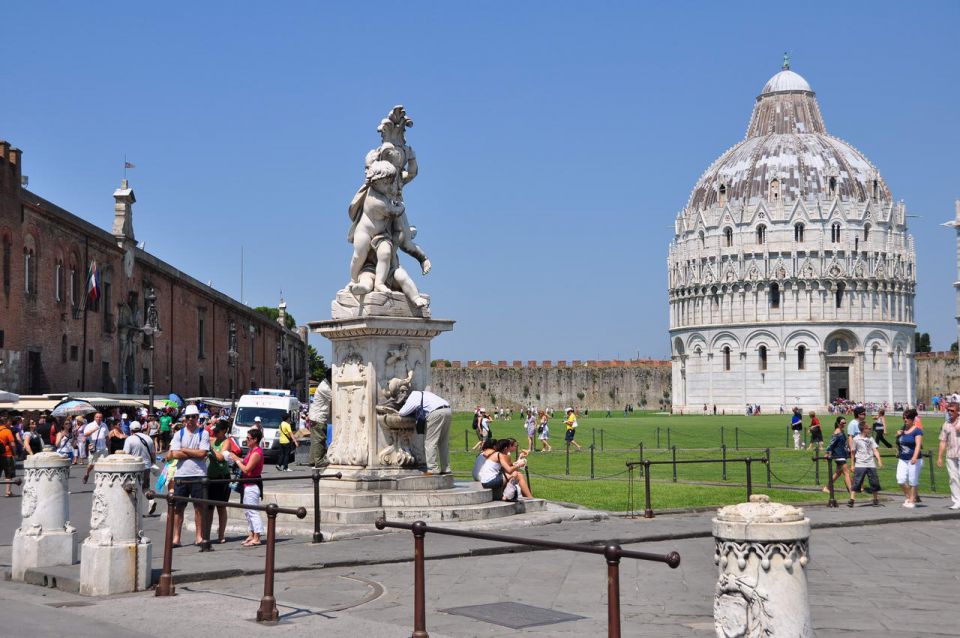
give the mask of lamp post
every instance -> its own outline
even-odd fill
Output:
[[[229,324],[229,342],[228,361],[231,368],[232,380],[230,397],[231,399],[231,416],[235,415],[235,406],[237,383],[237,373],[239,353],[237,347],[237,330],[235,321],[231,320]]]
[[[142,329],[143,333],[150,339],[150,374],[148,386],[149,396],[149,407],[148,411],[150,415],[155,416],[154,396],[155,390],[154,375],[155,377],[155,339],[161,332],[156,304],[156,294],[154,288],[150,287],[146,295],[145,299],[147,303],[146,322]]]

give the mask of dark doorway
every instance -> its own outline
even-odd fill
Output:
[[[849,399],[849,367],[829,367],[829,400],[832,401],[837,398],[844,399]]]
[[[41,354],[39,351],[29,351],[27,360],[28,368],[27,372],[28,386],[27,394],[42,394],[48,391],[45,374],[43,368]]]

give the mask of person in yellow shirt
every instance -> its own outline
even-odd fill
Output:
[[[292,427],[287,420],[283,420],[279,426],[278,441],[280,448],[280,461],[276,468],[280,471],[291,471],[289,467],[289,461],[294,455],[294,450],[299,445],[293,435]]]
[[[579,452],[582,450],[582,446],[577,442],[575,440],[575,431],[578,426],[575,412],[573,408],[567,408],[566,413],[566,420],[564,421],[565,429],[565,440],[569,446],[570,443],[575,446]]]

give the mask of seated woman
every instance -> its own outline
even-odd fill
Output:
[[[475,481],[482,482],[480,476],[480,471],[486,461],[491,455],[495,453],[495,449],[494,449],[496,441],[487,439],[481,441],[482,448],[475,460],[472,476]]]
[[[507,482],[504,488],[503,500],[514,501],[521,495],[526,498],[531,498],[532,494],[522,470],[527,464],[527,457],[530,450],[521,450],[518,454],[518,459],[514,464],[511,459],[511,453],[517,453],[518,447],[518,441],[511,438],[505,450],[499,452],[499,462],[507,477]]]

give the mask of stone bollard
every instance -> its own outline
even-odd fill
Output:
[[[151,585],[151,542],[141,534],[141,513],[144,496],[141,487],[141,479],[144,466],[142,459],[123,453],[115,453],[97,462],[95,468],[95,486],[91,515],[90,534],[83,542],[81,552],[80,594],[99,596],[145,590]]]
[[[76,529],[69,524],[68,482],[71,460],[53,452],[44,451],[27,457],[24,463],[25,477],[22,485],[21,526],[16,530],[13,541],[11,578],[23,581],[26,570],[39,567],[59,565],[71,565],[77,562],[78,546]]]
[[[774,637],[805,638],[814,636],[811,621],[805,572],[808,561],[808,541],[810,533],[810,522],[799,508],[770,502],[767,495],[752,495],[749,502],[721,508],[713,522],[713,532],[716,542],[715,561],[720,568],[714,604],[715,627],[718,638],[747,637]]]

